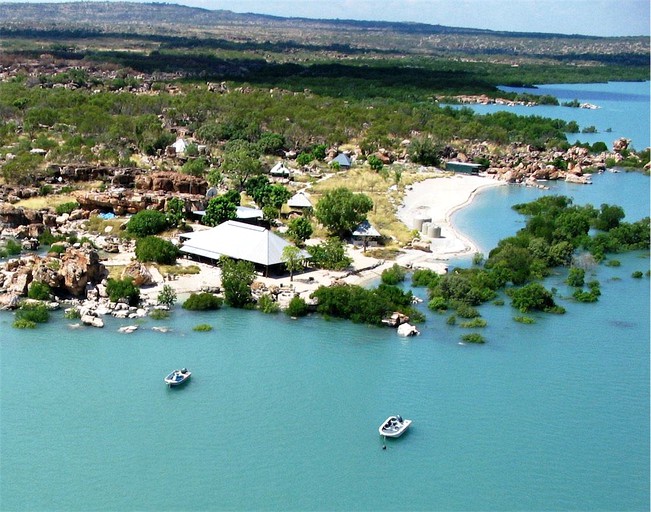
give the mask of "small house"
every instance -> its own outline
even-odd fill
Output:
[[[358,225],[352,235],[354,246],[362,246],[365,251],[368,246],[374,247],[378,245],[382,239],[382,235],[372,226],[368,220],[365,220]]]
[[[291,175],[291,170],[284,166],[283,162],[279,162],[275,165],[274,165],[270,171],[270,176],[277,178],[289,178]]]

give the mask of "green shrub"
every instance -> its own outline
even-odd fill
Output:
[[[503,299],[497,299],[493,301],[493,305],[498,306],[503,306],[505,303]]]
[[[213,310],[219,309],[223,303],[223,299],[207,292],[196,293],[192,293],[188,299],[183,303],[182,307],[185,309],[194,311]]]
[[[41,300],[49,300],[51,295],[51,288],[47,284],[37,281],[33,281],[29,286],[28,292],[28,296],[30,299]]]
[[[264,313],[269,314],[275,313],[279,312],[280,308],[277,302],[276,303],[269,294],[265,294],[260,297],[257,304],[258,309]]]
[[[199,324],[193,327],[193,331],[202,332],[208,332],[214,329],[213,328],[212,326],[208,324]]]
[[[428,308],[433,311],[440,312],[446,311],[448,308],[448,304],[445,298],[438,296],[434,296],[436,297],[432,297],[428,304]]]
[[[135,254],[137,259],[142,262],[152,262],[171,265],[174,264],[179,253],[179,249],[174,244],[167,240],[154,236],[146,236],[148,237],[138,239],[136,243]]]
[[[611,259],[606,261],[605,265],[609,267],[617,267],[621,266],[621,261],[615,259]]]
[[[451,325],[452,326],[456,325],[456,316],[454,315],[450,315],[447,319],[446,321],[447,325]]]
[[[406,273],[404,269],[399,266],[398,264],[394,264],[391,268],[384,270],[381,275],[381,282],[390,285],[396,285],[401,282],[405,280]]]
[[[13,326],[14,328],[23,329],[28,329],[26,328],[32,329],[36,328],[37,323],[26,319],[17,319],[13,322]]]
[[[16,240],[12,239],[9,239],[5,242],[4,251],[7,255],[17,255],[21,253],[22,249],[21,245]]]
[[[56,214],[58,215],[62,215],[66,213],[70,213],[76,209],[80,206],[78,202],[74,201],[70,202],[68,202],[60,204],[56,207]]]
[[[584,269],[575,267],[569,268],[568,276],[566,282],[569,286],[576,287],[581,287],[584,285],[585,271]]]
[[[474,318],[480,316],[479,311],[475,308],[463,302],[456,301],[453,303],[457,316],[468,319]]]
[[[38,303],[23,303],[20,308],[16,313],[16,321],[14,325],[20,321],[27,326],[28,323],[46,323],[49,319],[49,312],[45,305]]]
[[[632,273],[632,277],[638,279],[642,278],[644,274],[643,273],[642,271],[635,271]]]
[[[514,321],[524,324],[533,324],[535,323],[535,319],[531,317],[525,316],[515,316],[517,317],[513,317]]]
[[[59,255],[65,253],[66,249],[66,246],[61,243],[56,243],[52,245],[51,246],[48,251],[50,253]]]
[[[431,288],[437,285],[441,281],[441,276],[432,270],[428,269],[418,269],[413,272],[412,277],[412,286],[417,287],[426,287]]]
[[[143,237],[157,234],[163,231],[168,227],[166,215],[162,212],[155,210],[144,210],[133,215],[127,224],[127,232],[138,237]]]
[[[66,309],[64,313],[64,318],[71,320],[81,318],[81,314],[79,310],[75,307],[71,307],[73,308]]]
[[[109,278],[107,282],[107,291],[110,301],[117,302],[122,300],[126,301],[129,305],[135,306],[140,301],[140,290],[133,282],[133,278],[117,279]]]
[[[486,327],[487,323],[486,319],[481,318],[477,317],[465,322],[463,322],[459,325],[464,328],[481,328]]]
[[[573,297],[579,302],[586,303],[590,303],[597,302],[599,295],[594,293],[591,291],[585,291],[580,289],[573,292]]]
[[[308,306],[304,299],[298,296],[294,296],[290,301],[287,308],[285,310],[286,314],[291,317],[300,317],[308,315],[309,310]]]
[[[170,317],[170,312],[166,310],[157,308],[152,310],[151,310],[149,314],[150,318],[154,319],[155,320],[161,320],[166,319]]]
[[[462,341],[469,343],[474,343],[481,344],[485,343],[485,339],[484,338],[481,334],[477,333],[469,333],[461,336]]]

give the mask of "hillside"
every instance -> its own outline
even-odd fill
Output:
[[[64,34],[68,31],[89,31],[94,35],[166,35],[176,37],[191,37],[203,40],[215,38],[241,43],[282,43],[311,51],[323,49],[354,53],[365,52],[418,56],[468,57],[493,61],[510,62],[532,59],[566,63],[614,63],[626,65],[649,65],[649,39],[644,37],[608,38],[574,35],[502,32],[424,24],[342,20],[318,20],[299,18],[285,18],[253,14],[239,14],[224,10],[210,10],[171,4],[116,2],[76,2],[72,3],[0,3],[0,36],[38,37]]]

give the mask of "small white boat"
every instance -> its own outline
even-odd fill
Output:
[[[187,381],[191,377],[191,372],[185,368],[179,370],[175,370],[165,377],[164,382],[170,386],[177,386]]]
[[[401,436],[407,429],[411,425],[412,421],[408,419],[404,419],[399,415],[388,417],[379,428],[380,435],[387,437],[391,437],[396,438]]]

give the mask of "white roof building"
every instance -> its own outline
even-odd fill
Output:
[[[172,145],[174,148],[177,154],[184,153],[186,153],[185,152],[187,148],[187,143],[182,138],[178,138]]]
[[[286,167],[285,167],[283,162],[278,162],[278,163],[274,165],[270,171],[270,175],[275,176],[280,176],[285,177],[290,175],[291,171]]]
[[[292,208],[314,208],[308,197],[301,191],[293,196],[288,200],[287,205]]]
[[[179,250],[184,253],[216,260],[223,256],[252,262],[259,265],[268,266],[283,263],[282,254],[285,247],[292,244],[265,228],[235,221],[227,221],[211,229],[183,234],[183,242]],[[309,259],[309,253],[302,251],[302,256]]]

